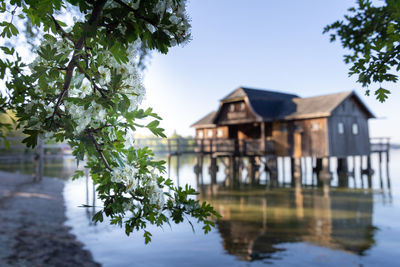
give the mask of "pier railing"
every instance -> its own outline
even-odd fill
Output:
[[[163,154],[175,155],[199,153],[208,154],[237,155],[242,156],[261,155],[274,154],[274,145],[273,141],[268,139],[264,141],[259,139],[244,140],[217,138],[172,138],[168,139],[152,138],[136,138],[136,147],[149,147],[154,153]],[[0,159],[5,159],[16,158],[14,159],[30,158],[35,154],[34,150],[26,148],[22,142],[22,138],[7,138],[10,144],[8,151],[4,142],[0,138]],[[43,144],[44,158],[71,155],[71,150],[68,144]],[[380,137],[378,138],[371,138],[370,142],[371,148],[371,153],[386,152],[390,150],[390,137]]]
[[[371,153],[373,153],[388,152],[390,149],[390,137],[372,137],[374,138],[370,138],[370,149]]]
[[[263,140],[258,139],[252,140],[225,139],[224,139],[196,139],[196,146],[194,152],[198,153],[211,154],[221,154],[244,155],[262,155],[273,152],[273,142],[270,140],[265,140],[263,145]]]

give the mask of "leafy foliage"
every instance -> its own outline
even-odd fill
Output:
[[[147,148],[135,148],[134,133],[137,127],[145,127],[158,137],[166,137],[160,125],[161,118],[150,108],[144,110],[139,107],[145,93],[136,64],[137,52],[144,47],[167,53],[170,47],[187,41],[190,37],[188,20],[185,10],[185,0],[85,0],[57,0],[35,1],[9,0],[0,2],[0,14],[7,14],[8,20],[0,21],[0,34],[4,39],[19,35],[15,20],[27,20],[44,37],[36,52],[37,57],[28,66],[13,47],[6,46],[0,47],[4,56],[0,60],[0,78],[6,81],[7,92],[0,99],[0,113],[10,109],[16,112],[18,125],[26,136],[23,142],[30,147],[35,147],[38,138],[52,138],[59,142],[68,142],[77,161],[85,160],[86,165],[95,184],[98,195],[104,204],[103,209],[94,215],[93,220],[102,222],[105,215],[110,217],[111,223],[124,227],[127,235],[136,230],[145,229],[148,224],[160,226],[171,221],[180,223],[189,215],[204,224],[204,233],[209,232],[214,225],[213,218],[220,217],[209,204],[199,202],[192,197],[197,194],[192,187],[175,187],[171,181],[164,178],[165,162],[155,160],[152,152]],[[65,10],[71,6],[78,8],[82,15],[71,26],[63,21]],[[144,231],[145,243],[151,241],[151,233]],[[147,118],[154,119],[145,125],[137,121]],[[80,178],[84,173],[77,170],[72,179]]]
[[[369,86],[374,83],[380,84],[384,82],[397,82],[398,78],[397,72],[400,70],[400,1],[396,0],[385,0],[382,6],[374,6],[371,0],[357,0],[357,6],[349,9],[350,15],[345,15],[344,20],[339,20],[325,27],[324,33],[331,32],[331,42],[340,37],[343,47],[349,49],[352,53],[344,56],[344,62],[352,64],[348,75],[357,75],[359,83],[366,88],[366,95],[370,94]],[[390,91],[380,86],[375,92],[376,97],[380,102],[384,102]]]

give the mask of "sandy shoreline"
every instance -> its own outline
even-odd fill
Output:
[[[32,178],[28,175],[0,172],[0,266],[101,266],[97,263],[95,263],[90,252],[84,249],[82,244],[69,231],[70,228],[64,225],[66,220],[63,193],[64,182],[56,179],[45,178],[39,183],[32,183]]]

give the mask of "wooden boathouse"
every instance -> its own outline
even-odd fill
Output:
[[[302,98],[294,94],[240,87],[221,99],[217,110],[209,113],[191,126],[196,130],[196,144],[195,151],[202,155],[210,155],[213,160],[219,157],[229,158],[234,161],[238,157],[249,157],[250,161],[264,158],[267,162],[268,169],[274,169],[277,157],[290,157],[292,164],[292,174],[299,173],[300,159],[304,157],[311,157],[317,159],[314,168],[318,171],[329,169],[329,157],[336,157],[338,161],[338,168],[347,172],[347,156],[369,156],[371,151],[368,124],[368,119],[375,118],[375,116],[356,94],[351,91],[313,97]]]
[[[347,92],[307,98],[301,98],[296,95],[241,87],[237,89],[221,100],[218,110],[210,113],[192,125],[196,130],[196,138],[205,140],[199,143],[198,151],[206,153],[229,154],[246,155],[250,154],[298,157],[310,156],[317,157],[341,157],[355,155],[368,155],[370,151],[369,140],[368,119],[375,118],[373,114],[354,92]],[[214,142],[210,151],[210,141]]]

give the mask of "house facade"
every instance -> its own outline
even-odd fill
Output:
[[[296,158],[301,157],[344,157],[354,155],[368,155],[370,151],[368,123],[368,119],[375,118],[373,114],[354,92],[348,92],[305,98],[292,94],[240,87],[221,99],[218,110],[211,112],[191,126],[195,128],[199,152],[214,153],[229,153],[245,155],[273,155],[279,157],[287,156]]]

